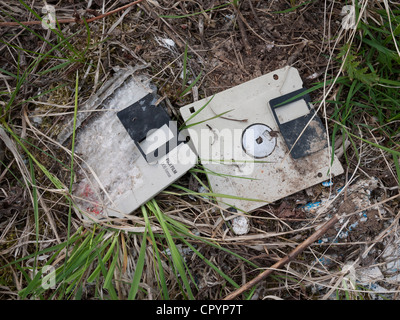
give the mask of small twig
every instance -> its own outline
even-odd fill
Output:
[[[235,5],[233,6],[237,14],[237,21],[238,25],[241,35],[243,42],[244,47],[247,54],[250,54],[251,50],[251,47],[249,43],[244,25],[242,20],[243,18],[238,8]]]
[[[264,26],[263,25],[260,20],[253,6],[252,1],[253,0],[248,0],[249,5],[253,16],[259,28],[259,29],[263,30],[263,31],[270,39],[275,40],[275,38],[269,30]]]
[[[259,28],[262,29],[263,29],[263,26],[257,14],[254,9],[252,2],[252,0],[248,0],[249,6],[252,13]]]
[[[271,274],[275,270],[280,268],[289,262],[293,260],[310,245],[320,238],[324,234],[339,221],[339,216],[335,215],[320,228],[312,235],[303,242],[287,255],[272,266],[268,269],[264,271],[256,277],[238,289],[224,298],[223,300],[231,300],[235,298],[242,293],[248,290]]]
[[[137,0],[111,11],[86,20],[87,23],[89,23],[106,17],[110,15],[126,9],[130,7],[143,1],[145,0]],[[10,26],[33,25],[37,25],[42,23],[42,21],[40,21],[34,20],[36,21],[15,22],[0,22],[0,26]],[[61,24],[68,23],[83,23],[83,21],[81,21],[75,18],[71,18],[67,19],[61,19],[56,21]]]

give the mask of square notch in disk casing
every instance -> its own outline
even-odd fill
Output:
[[[320,119],[311,105],[310,96],[306,93],[306,89],[303,88],[270,100],[269,102],[271,110],[278,125],[280,132],[284,139],[292,157],[296,159],[302,158],[326,148],[328,144],[324,127]]]
[[[157,99],[153,94],[149,94],[144,97],[130,106],[117,113],[119,119],[136,145],[143,156],[149,164],[155,162],[169,153],[182,142],[178,138],[179,134],[175,123],[170,117],[166,111],[163,103],[156,104]]]

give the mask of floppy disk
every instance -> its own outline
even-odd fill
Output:
[[[292,67],[285,67],[242,84],[180,108],[181,114],[187,125],[192,144],[202,164],[207,170],[211,189],[216,194],[219,205],[224,208],[236,208],[247,212],[285,197],[343,173],[343,168],[336,157],[331,157],[331,151],[328,147],[326,130],[314,109],[297,70]]]
[[[78,176],[77,181],[74,185],[73,194],[79,209],[99,219],[110,217],[123,217],[130,214],[155,196],[183,175],[197,163],[197,156],[186,142],[186,138],[178,129],[175,121],[172,121],[163,102],[157,103],[158,97],[153,89],[140,78],[133,77],[115,91],[109,100],[104,102],[104,111],[80,129],[77,135],[76,153],[83,161],[82,170],[78,170]]]

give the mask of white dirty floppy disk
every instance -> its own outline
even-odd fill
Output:
[[[180,112],[187,125],[192,144],[199,157],[202,164],[209,172],[208,177],[212,191],[220,196],[216,198],[221,208],[232,208],[248,212],[319,183],[343,173],[343,169],[337,158],[331,158],[331,151],[328,147],[326,130],[316,113],[306,92],[297,69],[290,67],[285,67],[181,108]]]
[[[185,141],[186,137],[179,132],[175,122],[171,120],[163,103],[157,103],[157,96],[152,88],[137,77],[133,77],[113,93],[111,98],[104,102],[104,112],[81,128],[77,134],[76,145],[76,153],[84,161],[82,168],[78,173],[78,179],[74,186],[73,194],[79,209],[96,218],[117,217],[123,217],[130,214],[178,179],[197,163],[197,157]]]

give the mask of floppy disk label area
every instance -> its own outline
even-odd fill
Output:
[[[343,169],[337,158],[331,159],[331,154],[327,147],[327,139],[324,126],[315,113],[309,97],[305,92],[301,78],[297,70],[291,67],[285,67],[181,108],[181,115],[188,125],[197,123],[187,129],[194,147],[204,167],[215,174],[207,174],[213,192],[222,195],[216,199],[222,208],[234,207],[246,211],[250,211],[326,180],[333,176],[343,173]]]

